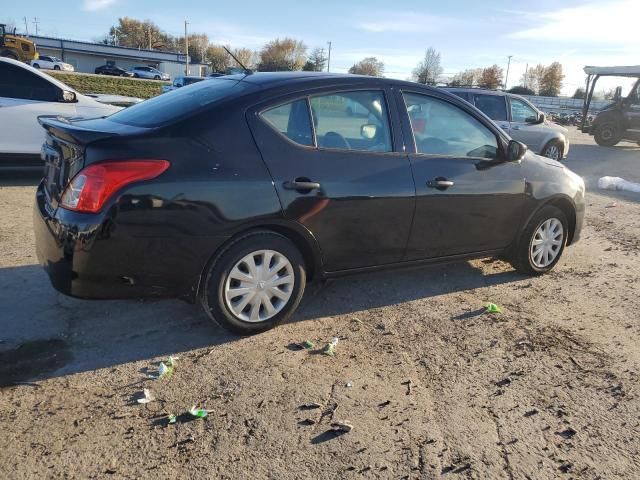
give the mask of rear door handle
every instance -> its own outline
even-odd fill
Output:
[[[301,181],[296,180],[292,181],[286,181],[283,185],[285,189],[303,191],[307,191],[316,190],[321,188],[320,184],[316,182],[306,181]]]
[[[454,182],[449,180],[443,179],[434,179],[436,180],[431,180],[427,181],[427,186],[431,188],[435,188],[443,190],[453,186]]]

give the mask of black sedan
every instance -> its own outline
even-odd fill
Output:
[[[566,245],[577,242],[584,218],[584,181],[560,163],[528,152],[525,145],[512,140],[474,106],[444,91],[408,82],[358,76],[304,73],[260,73],[220,77],[184,87],[98,120],[73,120],[39,117],[48,134],[43,150],[47,173],[36,191],[35,224],[38,257],[58,291],[81,298],[181,297],[201,302],[208,316],[226,327],[245,334],[262,331],[282,322],[298,307],[307,281],[375,269],[493,256],[507,257],[518,271],[534,276],[551,270],[559,260]],[[347,115],[347,108],[356,105],[363,115]]]
[[[112,64],[106,64],[95,68],[94,73],[97,74],[116,76],[132,77],[133,75],[132,73],[127,71],[124,69]]]

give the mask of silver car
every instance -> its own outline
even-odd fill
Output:
[[[544,114],[528,101],[520,96],[504,92],[474,88],[448,88],[444,89],[471,103],[488,116],[502,129],[514,139],[526,144],[531,150],[540,155],[557,160],[561,160],[567,156],[570,146],[566,128],[546,120]]]
[[[132,73],[134,77],[139,78],[151,79],[169,81],[171,77],[167,74],[153,67],[147,66],[136,66],[128,70]]]

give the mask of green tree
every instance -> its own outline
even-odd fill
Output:
[[[306,56],[307,48],[303,42],[289,38],[276,39],[266,44],[259,53],[258,71],[288,71],[301,70],[306,62]]]
[[[314,71],[319,72],[325,70],[327,62],[327,57],[323,48],[315,48],[310,54],[302,70],[309,71]]]
[[[535,95],[535,92],[529,88],[522,86],[515,86],[508,90],[509,93],[511,93],[519,95]]]
[[[380,61],[375,57],[367,57],[353,65],[347,73],[354,74],[382,77],[384,73],[384,63]]]
[[[431,47],[429,47],[426,51],[423,59],[413,71],[413,79],[418,83],[434,85],[436,83],[437,79],[442,73],[443,69],[441,65],[441,54]]]

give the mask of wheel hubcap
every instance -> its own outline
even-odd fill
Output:
[[[556,160],[558,160],[560,156],[559,148],[555,145],[551,145],[553,146],[548,147],[545,154],[546,157]]]
[[[543,222],[538,228],[533,236],[530,247],[530,257],[534,266],[538,268],[545,268],[552,264],[558,256],[562,247],[564,236],[564,232],[562,224],[557,218],[550,218]]]
[[[601,130],[601,137],[605,140],[610,140],[613,136],[612,130],[609,128],[605,128]]]
[[[260,250],[251,253],[239,260],[232,268],[225,281],[224,292],[226,305],[229,309],[238,319],[249,322],[260,322],[268,320],[280,312],[285,306],[292,295],[295,279],[293,267],[289,260],[281,253],[271,250]]]

